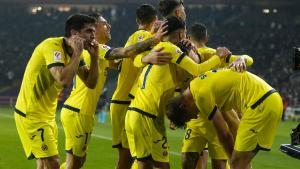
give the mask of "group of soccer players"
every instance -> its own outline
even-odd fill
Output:
[[[110,109],[112,128],[112,147],[118,149],[117,169],[128,169],[136,167],[143,169],[157,168],[166,169],[170,168],[169,159],[169,149],[165,123],[165,114],[169,118],[171,128],[184,127],[186,132],[183,137],[182,156],[182,169],[206,168],[204,157],[206,147],[212,160],[212,168],[217,169],[231,168],[236,169],[244,169],[251,168],[251,161],[259,150],[267,150],[271,148],[282,111],[282,102],[278,93],[264,81],[255,75],[244,70],[253,64],[252,58],[247,55],[233,55],[225,46],[214,49],[205,46],[208,40],[207,30],[203,24],[193,24],[188,39],[185,21],[186,17],[183,2],[175,0],[160,0],[159,5],[159,12],[164,17],[162,22],[158,20],[156,9],[152,5],[144,4],[136,9],[136,21],[139,29],[129,37],[124,47],[112,48],[106,45],[111,38],[110,31],[111,27],[104,17],[96,13],[88,15],[82,14],[74,14],[67,19],[65,27],[65,36],[46,39],[36,47],[27,65],[14,113],[17,128],[27,159],[37,159],[37,168],[42,169],[50,168],[56,169],[61,168],[74,169],[81,168],[85,163],[87,148],[93,131],[96,106],[105,82],[108,69],[119,69],[117,86],[111,100]],[[65,148],[67,155],[66,161],[60,165],[57,144],[57,128],[55,119],[57,96],[63,88],[73,86],[71,94],[65,102],[61,111],[61,119],[65,135]]]

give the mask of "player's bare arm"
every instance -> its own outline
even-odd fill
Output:
[[[237,112],[233,109],[231,110],[222,112],[223,117],[227,124],[233,136],[234,139],[236,137],[238,126],[239,128],[240,118],[238,116]]]
[[[116,48],[112,50],[107,58],[109,60],[124,58],[133,57],[137,55],[138,54],[150,49],[152,47],[159,43],[161,40],[162,36],[166,34],[167,33],[166,28],[168,27],[164,24],[162,24],[157,32],[153,37],[141,42],[139,42],[133,45],[129,46],[125,48]]]
[[[59,66],[53,67],[49,69],[54,79],[61,85],[65,87],[68,86],[70,86],[72,83],[73,78],[76,74],[80,60],[80,56],[83,50],[84,45],[83,44],[84,39],[83,39],[78,36],[75,35],[65,40],[69,43],[67,44],[71,47],[70,51],[71,49],[72,56],[70,60],[70,63],[64,67],[63,66]]]
[[[217,109],[215,113],[212,117],[212,119],[211,119],[214,125],[218,135],[219,139],[223,146],[228,156],[231,157],[233,151],[234,145],[234,140],[232,135],[231,132],[230,132],[226,122],[223,117],[222,113]]]
[[[98,53],[99,55],[99,45],[97,41],[96,40],[92,40],[94,41],[90,42],[88,49],[87,49],[90,55],[91,61],[90,67],[88,70],[87,66],[83,66],[79,68],[78,67],[78,72],[77,72],[79,76],[80,77],[87,87],[92,89],[96,86],[99,74],[99,67],[98,65],[99,59]]]

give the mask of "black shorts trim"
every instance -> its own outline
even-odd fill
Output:
[[[65,152],[69,154],[73,154],[73,153],[72,149],[68,150],[64,150],[67,151]]]
[[[146,161],[151,160],[152,161],[153,160],[152,155],[151,155],[144,157],[140,158],[134,157],[133,158],[139,161]]]
[[[30,155],[30,156],[27,157],[28,160],[32,160],[36,158],[32,152]]]
[[[118,143],[120,144],[112,145],[112,148],[123,148],[122,143]]]
[[[57,63],[52,63],[48,65],[47,66],[48,69],[53,68],[51,67],[62,66],[64,67],[65,66],[64,63],[56,62]]]
[[[131,110],[139,113],[153,119],[156,119],[156,116],[147,112],[144,111],[135,107],[128,107],[128,110]]]
[[[14,109],[15,113],[16,113],[23,117],[26,117],[26,114],[19,110],[15,107]]]
[[[214,116],[217,110],[217,106],[216,105],[208,117],[209,120],[211,120]]]
[[[65,108],[78,113],[80,112],[80,109],[73,107],[69,105],[64,104],[63,107],[64,108]]]
[[[115,100],[111,100],[110,103],[119,104],[128,105],[132,102],[131,101],[127,101]]]
[[[186,55],[185,53],[182,53],[176,61],[177,65],[178,63],[179,65],[182,60]]]
[[[261,147],[258,143],[256,147],[254,150],[256,152],[260,151],[258,150],[267,151],[268,151],[272,150],[267,148]]]
[[[134,99],[136,97],[130,93],[128,95],[129,98]]]
[[[259,105],[269,96],[273,93],[278,92],[274,89],[269,90],[267,93],[266,93],[259,99],[251,106],[251,109],[254,109]]]
[[[113,49],[111,49],[113,48],[109,49],[106,53],[104,57],[105,59],[109,60],[110,55]]]

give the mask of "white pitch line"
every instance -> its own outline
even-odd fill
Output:
[[[113,139],[110,137],[104,136],[102,135],[92,134],[92,136],[99,139],[111,141]],[[13,119],[13,116],[1,113],[0,114],[1,117]],[[169,153],[176,156],[181,156],[181,153],[170,151]],[[57,127],[62,130],[64,129],[60,126]]]

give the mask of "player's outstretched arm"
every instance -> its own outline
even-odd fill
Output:
[[[144,41],[140,42],[137,43],[124,48],[116,48],[112,50],[106,58],[106,59],[110,60],[123,58],[134,57],[138,54],[139,54],[147,50],[151,50],[150,49],[161,41],[162,36],[166,34],[167,33],[166,28],[167,28],[166,24],[162,24],[159,29],[154,36]]]
[[[75,35],[67,39],[67,43],[71,46],[72,50],[72,56],[68,65],[64,66],[56,66],[49,69],[54,79],[61,85],[65,87],[68,86],[70,86],[72,83],[73,78],[76,74],[80,60],[80,56],[83,50],[83,39],[78,36]]]
[[[211,119],[214,125],[218,135],[218,137],[226,152],[229,158],[230,157],[231,157],[233,151],[234,145],[234,140],[232,135],[228,128],[228,127],[225,120],[224,119],[222,113],[217,109],[215,113],[212,117]]]
[[[203,73],[212,69],[219,67],[219,66],[221,63],[221,59],[227,56],[229,53],[228,49],[224,47],[219,47],[217,50],[217,55],[212,56],[210,59],[202,63],[198,64],[188,57],[187,57],[183,54],[178,57],[174,57],[172,60],[172,62],[177,64],[184,69],[194,76],[198,76]]]
[[[77,74],[78,74],[81,79],[88,88],[94,89],[96,86],[98,80],[99,72],[99,45],[95,39],[90,45],[88,49],[87,49],[90,55],[91,61],[89,70],[86,66],[79,67]]]

